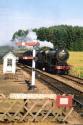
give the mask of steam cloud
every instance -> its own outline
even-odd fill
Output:
[[[29,30],[29,32],[27,36],[27,40],[32,41],[33,40],[37,40],[37,36],[35,31],[34,33],[32,30]]]
[[[52,43],[45,40],[46,41],[37,41],[40,43],[40,47],[46,47],[53,48],[54,47]]]
[[[38,45],[39,48],[46,47],[53,48],[54,46],[49,40],[49,42],[45,40],[46,41],[41,41],[37,39],[37,35],[36,32],[34,32],[31,30],[30,29],[26,37],[17,37],[15,41],[18,42],[31,42],[29,41],[33,42],[31,41],[36,41],[40,43],[39,47]],[[30,46],[28,46],[25,48],[32,49],[32,47]]]
[[[39,47],[41,48],[42,47],[46,47],[53,48],[54,47],[52,43],[45,40],[46,41],[44,41],[37,40],[37,39],[37,35],[36,32],[31,31],[33,30],[30,30],[27,36],[27,41],[29,41],[36,40],[40,43]]]

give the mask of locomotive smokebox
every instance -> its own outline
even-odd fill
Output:
[[[63,49],[58,50],[56,54],[56,57],[59,62],[64,62],[69,58],[69,54],[67,50],[63,48]]]

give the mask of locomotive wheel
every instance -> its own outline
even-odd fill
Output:
[[[64,75],[65,73],[65,71],[61,70],[57,70],[57,74]]]

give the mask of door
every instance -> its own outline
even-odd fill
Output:
[[[12,59],[7,59],[7,72],[12,72]]]

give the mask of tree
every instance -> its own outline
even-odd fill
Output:
[[[33,31],[35,31],[37,35],[37,38],[42,41],[47,40],[45,41],[49,41],[53,43],[55,47],[59,46],[59,44],[63,44],[63,42],[67,49],[74,51],[73,50],[79,51],[83,51],[83,27],[73,26],[64,25],[60,25],[58,26],[54,26],[46,28],[47,27],[42,27],[37,29],[33,29]],[[19,37],[23,40],[25,40],[26,36],[27,36],[28,30],[24,31],[25,30],[19,30],[13,34],[12,40],[14,40]]]
[[[20,29],[21,30],[16,31],[13,35],[12,37],[12,41],[16,40],[15,39],[20,37],[21,39],[22,37],[25,38],[27,36],[28,32],[28,30],[25,31]]]

